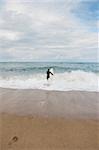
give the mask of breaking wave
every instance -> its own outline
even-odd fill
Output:
[[[86,72],[81,70],[77,70],[77,71],[66,72],[62,73],[58,73],[54,74],[48,82],[46,79],[46,74],[42,73],[38,73],[31,75],[33,74],[26,74],[7,76],[0,76],[0,87],[5,88],[23,89],[39,89],[50,90],[67,91],[73,90],[88,91],[99,91],[99,85],[98,87],[99,81],[99,75],[98,73],[90,72]]]

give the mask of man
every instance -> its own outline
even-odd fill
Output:
[[[50,77],[50,75],[53,75],[52,71],[51,73],[49,68],[47,71],[47,81]]]

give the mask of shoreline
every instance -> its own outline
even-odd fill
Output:
[[[41,91],[45,92],[43,91],[54,92],[83,92],[94,93],[92,92],[97,93],[99,93],[98,89],[97,91],[92,90],[94,91],[88,90],[90,91],[84,90],[51,90],[45,89],[41,88],[43,89],[34,88],[36,89],[32,88],[10,88],[0,87],[0,91],[1,89],[4,90],[22,90],[31,91],[29,90],[36,91]]]

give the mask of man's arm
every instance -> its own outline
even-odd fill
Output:
[[[55,75],[51,72],[50,73],[51,75]]]

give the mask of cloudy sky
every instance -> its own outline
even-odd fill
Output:
[[[99,57],[98,46],[98,8],[98,0],[0,0],[0,61],[97,61]]]

